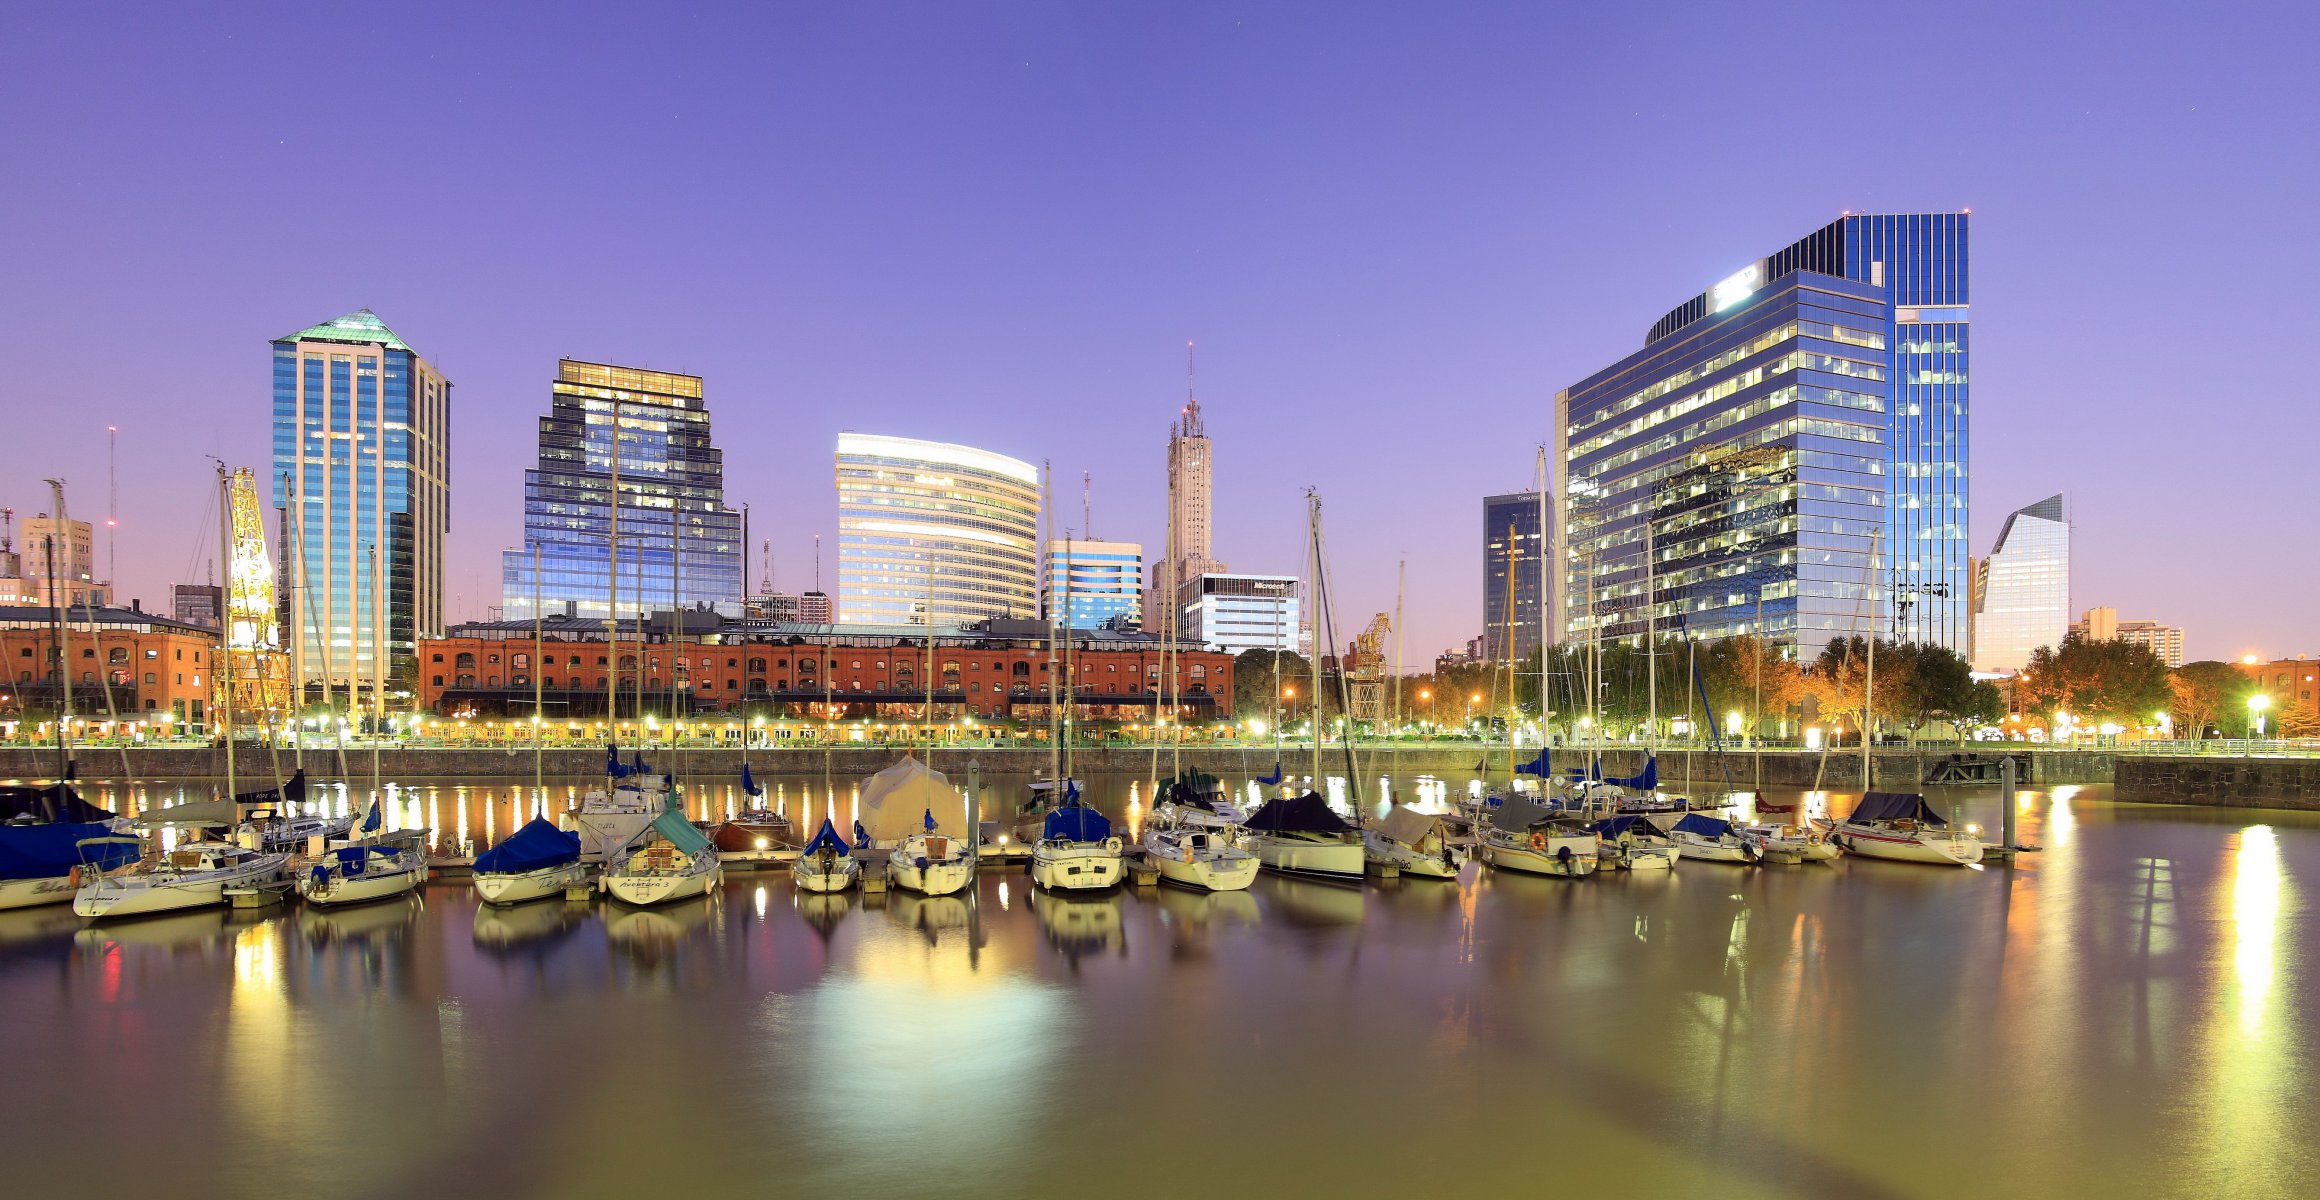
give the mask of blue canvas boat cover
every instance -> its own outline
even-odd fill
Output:
[[[62,877],[84,864],[109,870],[137,861],[141,848],[131,839],[109,840],[83,848],[77,844],[88,839],[111,838],[112,830],[102,823],[55,823],[32,825],[0,825],[0,881]]]
[[[1102,842],[1110,836],[1111,828],[1109,821],[1098,811],[1080,804],[1074,803],[1061,806],[1050,812],[1044,820],[1043,835],[1046,839],[1076,842]]]
[[[543,817],[535,817],[498,845],[477,857],[473,865],[475,874],[522,874],[578,861],[582,845],[577,834],[563,830]]]
[[[1929,805],[1921,794],[1909,793],[1871,792],[1865,794],[1860,802],[1846,819],[1855,822],[1870,822],[1912,820],[1931,826],[1944,826],[1947,822]]]
[[[29,820],[42,823],[62,822],[97,823],[111,819],[115,814],[86,802],[68,782],[42,786],[0,786],[0,821]]]
[[[812,839],[803,847],[801,854],[809,857],[826,850],[842,855],[849,853],[850,848],[839,834],[830,818],[826,817],[821,827]]]
[[[1595,822],[1586,827],[1605,839],[1616,839],[1632,830],[1640,835],[1656,836],[1659,831],[1638,815],[1621,815]]]
[[[1648,755],[1642,772],[1632,777],[1616,778],[1609,778],[1602,780],[1607,784],[1631,789],[1646,790],[1656,789],[1658,782],[1658,775],[1656,755]]]
[[[1549,748],[1542,746],[1536,758],[1529,762],[1517,765],[1514,769],[1516,774],[1529,775],[1544,778],[1551,773]]]
[[[741,773],[741,787],[745,794],[754,797],[762,796],[765,790],[754,781],[749,764],[744,762]]]
[[[1732,827],[1729,821],[1698,813],[1687,813],[1674,824],[1673,829],[1711,838],[1721,838],[1731,833]]]
[[[1266,832],[1301,832],[1321,834],[1337,834],[1351,832],[1353,828],[1342,820],[1317,793],[1309,791],[1295,798],[1269,800],[1248,818],[1246,828]]]

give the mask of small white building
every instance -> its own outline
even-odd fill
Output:
[[[1250,649],[1299,651],[1300,614],[1299,581],[1295,576],[1207,573],[1187,582],[1180,597],[1183,635],[1233,654]]]

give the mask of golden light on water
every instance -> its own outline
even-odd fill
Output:
[[[2236,995],[2234,1001],[2242,1034],[2252,1040],[2266,1036],[2276,972],[2278,931],[2283,885],[2276,834],[2271,826],[2257,825],[2241,831],[2233,858],[2231,928]]]

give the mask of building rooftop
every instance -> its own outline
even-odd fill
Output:
[[[301,340],[317,340],[364,344],[379,344],[391,349],[411,351],[411,347],[401,339],[371,310],[363,308],[330,321],[278,338],[276,342],[293,342]]]
[[[176,620],[171,617],[138,608],[66,605],[63,620],[69,631],[85,629],[92,625],[120,626],[125,625],[146,625],[162,630],[171,630],[204,636],[215,636],[218,631],[212,628]],[[0,606],[0,628],[15,629],[35,628],[46,629],[53,625],[55,609],[42,606]]]

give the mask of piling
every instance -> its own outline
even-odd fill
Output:
[[[1365,860],[1365,873],[1372,878],[1383,880],[1397,880],[1401,874],[1397,864],[1372,860]]]

